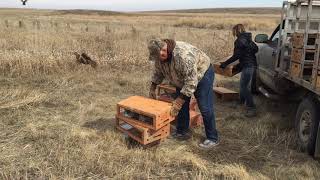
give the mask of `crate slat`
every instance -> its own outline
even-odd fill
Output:
[[[127,99],[122,101],[117,104],[117,112],[116,117],[121,118],[131,124],[136,124],[143,127],[152,129],[157,130],[172,122],[175,118],[170,116],[171,104],[166,102],[156,100],[138,96],[132,96]]]
[[[305,35],[304,33],[299,33],[295,32],[294,34],[293,32],[292,39],[292,45],[295,49],[296,48],[302,49],[304,47]],[[319,35],[320,34],[308,34],[308,38],[307,45],[309,48],[316,48],[316,44],[318,43]]]
[[[314,83],[316,89],[319,90],[320,90],[320,70],[316,69],[314,70],[318,73],[315,73],[315,75],[313,79],[313,83]]]
[[[198,112],[193,110],[190,110],[190,123],[189,121],[190,128],[195,128],[201,126],[203,123],[203,119],[201,115],[202,114]]]
[[[237,62],[232,63],[229,65],[224,69],[220,68],[221,62],[218,62],[213,64],[214,70],[215,73],[218,74],[229,77],[232,77],[239,73],[240,73],[240,66],[239,61],[235,61]]]
[[[138,96],[132,96],[118,103],[117,105],[121,107],[134,110],[136,112],[141,113],[147,115],[153,116],[157,116],[163,114],[163,112],[167,112],[171,108],[169,103],[164,102],[144,97]]]
[[[310,81],[311,83],[312,75],[313,63],[306,63],[304,64],[304,68],[302,73],[303,77],[300,77],[300,76],[302,69],[302,65],[301,63],[293,62],[292,60],[291,64],[289,74],[291,77],[296,78],[305,79],[303,80]]]
[[[189,110],[190,108],[189,114],[190,112],[190,118],[189,125],[190,123],[190,128],[195,128],[200,126],[203,122],[202,116],[201,113],[197,112],[198,108],[198,105],[196,100],[193,96],[190,101]],[[158,85],[157,87],[157,91],[156,91],[158,99],[159,100],[172,103],[171,102],[174,100],[170,94],[170,93],[172,94],[176,93],[176,88],[172,87],[174,86],[166,85]],[[173,125],[176,122],[172,122]]]
[[[239,98],[239,93],[228,89],[223,87],[214,87],[213,89],[215,93],[216,97],[224,101],[229,101],[238,100]]]
[[[156,131],[134,124],[131,124],[125,121],[120,117],[121,118],[116,118],[116,125],[117,129],[126,134],[133,139],[143,145],[147,145],[156,141],[163,140],[169,136],[170,134],[170,124],[168,124],[160,129]]]

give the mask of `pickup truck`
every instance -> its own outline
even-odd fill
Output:
[[[307,152],[316,158],[320,158],[320,129],[319,125],[320,117],[320,68],[319,64],[320,38],[320,0],[298,0],[294,2],[285,1],[283,4],[280,24],[275,29],[271,36],[264,34],[259,34],[255,37],[255,41],[259,47],[259,51],[256,55],[258,64],[256,80],[256,87],[264,95],[275,100],[281,98],[298,100],[299,104],[295,117],[295,125],[298,143],[302,150]]]

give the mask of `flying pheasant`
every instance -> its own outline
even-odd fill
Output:
[[[21,0],[23,6],[24,5],[25,7],[27,0]]]
[[[95,68],[97,67],[97,63],[89,57],[86,53],[82,53],[81,56],[79,53],[75,52],[74,53],[75,57],[76,55],[76,62],[80,64],[86,64],[86,65],[90,64],[91,66],[91,67]]]

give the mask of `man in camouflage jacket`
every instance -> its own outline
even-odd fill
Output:
[[[209,148],[216,146],[218,143],[218,133],[215,124],[215,117],[213,107],[213,90],[212,90],[214,78],[214,74],[209,57],[203,52],[197,48],[185,42],[177,41],[166,39],[163,40],[159,39],[153,39],[148,43],[148,48],[150,53],[149,60],[154,61],[155,67],[151,82],[150,93],[150,98],[155,98],[155,92],[156,86],[162,82],[165,79],[177,88],[177,98],[172,102],[171,116],[177,116],[177,131],[173,135],[175,138],[184,140],[189,138],[188,132],[189,126],[189,105],[191,97],[194,94],[197,100],[199,108],[203,118],[207,138],[204,142],[200,144],[200,147]]]

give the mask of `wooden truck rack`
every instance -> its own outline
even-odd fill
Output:
[[[293,48],[292,50],[291,61],[295,62],[296,63],[302,63],[303,61],[303,49]],[[308,62],[313,64],[313,63],[316,58],[316,50],[308,49],[309,50],[305,50],[305,56],[304,61]]]
[[[319,92],[320,90],[320,69],[316,72],[318,73],[314,73],[313,78],[313,85],[314,83],[316,88]]]
[[[296,32],[292,34],[292,47],[300,49],[304,49],[303,48],[305,45],[306,44],[306,49],[315,49],[317,44],[317,39],[319,39],[319,34],[316,33],[310,34],[309,33],[307,38],[306,38],[304,33],[302,33]],[[305,42],[306,40],[306,43]]]
[[[319,73],[320,68],[319,64],[320,54],[319,56],[320,48],[320,8],[316,7],[320,4],[320,0],[298,0],[295,2],[284,2],[282,9],[282,14],[280,28],[279,35],[280,39],[278,41],[277,50],[275,68],[279,74],[317,94],[320,93],[320,89],[319,84],[320,80]]]

